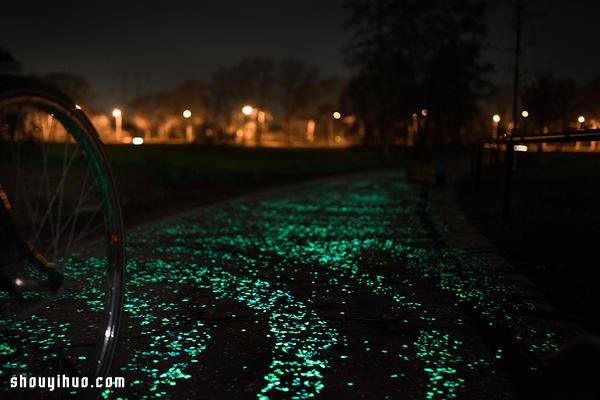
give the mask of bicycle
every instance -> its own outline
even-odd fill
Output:
[[[30,77],[0,77],[0,274],[2,287],[0,293],[0,374],[5,382],[0,392],[10,386],[7,379],[16,376],[32,377],[67,376],[77,380],[78,389],[71,387],[51,392],[38,387],[43,395],[97,397],[99,389],[82,390],[85,378],[91,386],[97,377],[105,377],[109,374],[117,340],[124,290],[123,278],[125,261],[124,231],[120,204],[114,179],[97,132],[81,108],[54,87]]]

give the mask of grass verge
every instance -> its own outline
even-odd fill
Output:
[[[398,153],[384,159],[374,150],[358,148],[352,149],[279,149],[151,145],[137,146],[106,146],[107,153],[114,170],[122,200],[126,225],[130,226],[139,222],[184,210],[186,207],[197,206],[218,200],[274,186],[287,184],[329,175],[393,168],[402,165],[402,157]]]
[[[600,258],[598,242],[600,234],[600,154],[568,153],[519,153],[513,177],[513,184],[510,220],[502,221],[501,214],[504,185],[504,167],[502,163],[484,166],[478,186],[469,176],[457,181],[456,188],[457,196],[466,214],[516,268],[531,280],[561,307],[576,314],[578,319],[590,330],[600,332]]]

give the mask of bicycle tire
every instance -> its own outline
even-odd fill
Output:
[[[47,375],[47,364],[56,365],[55,372],[80,379],[77,385],[82,386],[84,376],[92,386],[97,378],[109,375],[117,341],[124,291],[125,245],[121,208],[114,178],[101,142],[95,128],[80,107],[54,87],[31,78],[11,77],[0,79],[0,193],[4,236],[0,256],[1,265],[18,285],[32,279],[18,274],[28,274],[59,282],[64,292],[48,294],[48,289],[26,288],[17,301],[13,301],[0,317],[1,332],[6,336],[0,358],[4,363],[3,377]],[[70,387],[59,392],[61,397],[67,394],[95,398],[100,389],[83,390]],[[41,309],[23,319],[23,304],[34,304]],[[45,336],[44,332],[54,336],[54,341]],[[6,381],[4,388],[12,386]]]

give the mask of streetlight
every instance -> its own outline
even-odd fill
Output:
[[[327,121],[326,129],[327,127],[326,136],[326,142],[328,146],[331,145],[331,137],[333,137],[335,141],[336,126],[334,122],[341,119],[342,115],[339,111],[332,112],[332,116],[335,121],[327,120],[329,121]],[[314,126],[310,135],[306,135],[309,141],[313,141],[314,139]]]
[[[578,122],[577,129],[583,129],[583,124],[585,121],[585,117],[582,115],[580,115],[577,119]],[[577,141],[576,140],[575,146],[575,150],[578,151],[581,149],[581,142]]]
[[[528,118],[529,114],[530,113],[526,110],[522,110],[521,115],[523,119],[523,123],[522,130],[521,134],[527,134],[528,128],[527,130],[528,125],[526,119]]]
[[[189,109],[185,109],[182,114],[185,119],[186,119],[188,123],[186,127],[186,139],[188,143],[190,143],[194,141],[193,128],[191,123],[190,122],[190,118],[192,115],[191,111]]]
[[[500,140],[499,139],[498,132],[498,126],[501,119],[499,115],[498,114],[494,114],[492,118],[494,125],[494,133],[496,141]]]
[[[253,112],[253,107],[249,105],[244,105],[242,109],[242,113],[247,116],[250,116]]]
[[[121,143],[122,127],[122,112],[120,109],[116,108],[112,110],[112,115],[115,119],[115,136],[117,143]]]
[[[255,108],[250,105],[246,105],[242,107],[242,112],[246,117],[251,117],[254,122],[254,129],[255,145],[260,146],[261,144],[262,126],[265,122],[266,116],[265,112],[256,108]]]

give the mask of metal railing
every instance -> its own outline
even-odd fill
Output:
[[[512,176],[515,157],[514,155],[516,146],[531,143],[558,143],[591,142],[600,141],[600,129],[583,129],[581,130],[573,130],[556,133],[525,135],[507,135],[495,141],[482,141],[475,144],[471,162],[471,170],[477,185],[480,181],[484,149],[503,150],[504,154],[505,173],[504,180],[502,212],[502,219],[507,222],[510,218],[512,193]]]

